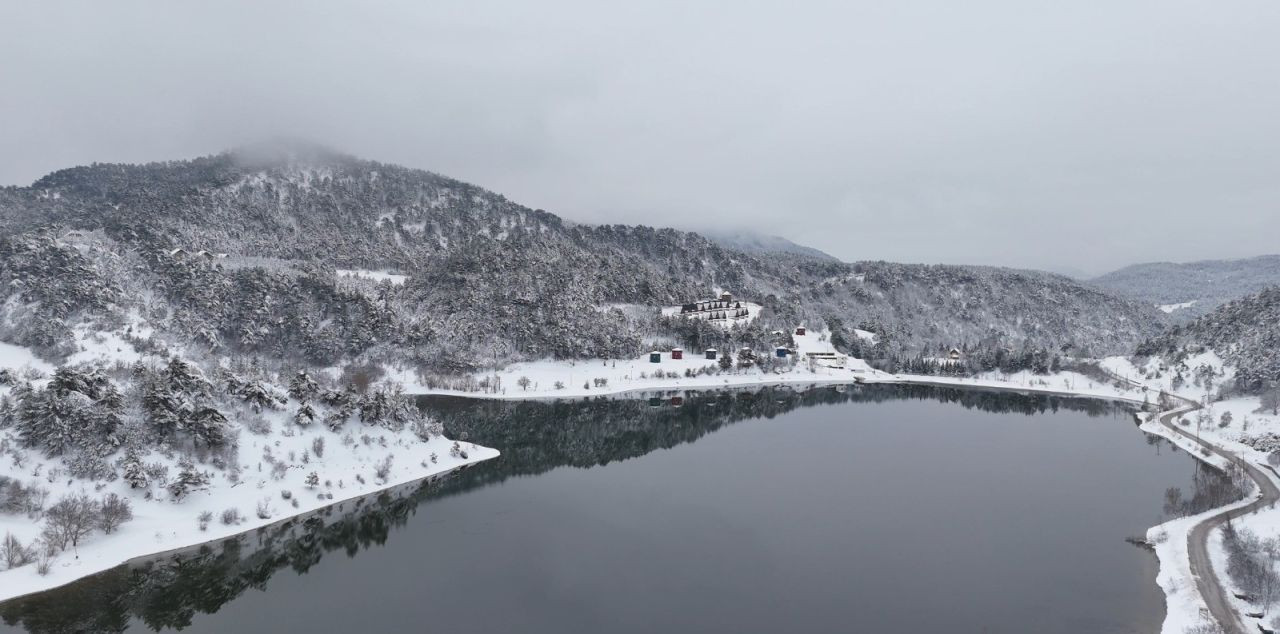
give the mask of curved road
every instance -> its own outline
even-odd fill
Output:
[[[1248,505],[1218,513],[1203,520],[1194,526],[1189,534],[1187,549],[1191,572],[1196,581],[1196,585],[1213,618],[1229,633],[1244,634],[1251,631],[1243,622],[1228,600],[1227,591],[1222,585],[1212,567],[1208,551],[1208,539],[1211,532],[1231,519],[1249,514],[1274,504],[1280,499],[1280,488],[1256,466],[1180,428],[1173,423],[1174,418],[1191,410],[1176,409],[1161,415],[1158,421],[1173,432],[1186,438],[1243,469],[1259,490],[1260,496]],[[1198,405],[1186,399],[1181,399],[1191,404],[1193,409],[1198,409]]]

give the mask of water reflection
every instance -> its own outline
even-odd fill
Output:
[[[940,401],[989,412],[1012,412],[1032,415],[1067,409],[1102,417],[1126,414],[1123,407],[1098,401],[917,386],[852,386],[805,389],[772,388],[695,393],[659,393],[571,401],[503,402],[431,397],[421,398],[421,405],[444,419],[449,434],[502,449],[503,458],[447,477],[403,486],[230,539],[177,554],[117,568],[59,589],[5,603],[0,609],[4,622],[35,632],[122,631],[139,621],[151,629],[184,628],[199,613],[214,613],[250,588],[265,589],[272,575],[286,569],[305,575],[327,553],[340,550],[350,556],[372,546],[385,543],[394,529],[407,523],[422,502],[442,496],[455,495],[517,476],[535,475],[561,466],[590,467],[636,457],[698,439],[736,421],[771,418],[799,408],[841,403],[918,399]],[[1208,469],[1204,478],[1197,478],[1193,499],[1203,497],[1199,489],[1217,486]]]

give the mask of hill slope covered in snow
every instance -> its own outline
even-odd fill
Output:
[[[1158,262],[1132,265],[1092,279],[1091,283],[1119,295],[1161,307],[1176,321],[1184,322],[1209,313],[1222,304],[1259,291],[1268,286],[1280,284],[1280,255],[1267,255],[1258,257],[1230,260],[1211,260],[1183,263]]]
[[[1280,286],[1272,286],[1252,295],[1226,303],[1210,313],[1185,324],[1177,326],[1138,347],[1138,354],[1146,356],[1161,356],[1174,360],[1210,349],[1235,369],[1235,389],[1247,393],[1257,393],[1280,382]]]
[[[1122,352],[1161,329],[1162,316],[1155,310],[1055,275],[995,268],[840,262],[787,253],[747,252],[723,246],[695,233],[635,226],[573,224],[478,187],[420,170],[365,161],[311,146],[260,146],[192,160],[136,165],[95,165],[56,171],[28,187],[1,188],[0,300],[6,300],[0,339],[30,347],[55,362],[75,353],[74,330],[116,331],[132,314],[157,345],[198,345],[222,355],[254,355],[307,365],[393,360],[444,373],[524,359],[629,356],[644,350],[656,339],[768,346],[773,333],[802,322],[832,328],[851,348],[860,346],[853,328],[877,332],[879,348],[854,351],[884,357],[917,355],[952,345],[1063,348],[1100,354]],[[734,333],[700,324],[665,324],[656,308],[708,296],[716,288],[764,305],[759,318]]]

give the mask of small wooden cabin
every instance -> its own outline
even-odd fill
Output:
[[[957,348],[954,347],[950,349],[948,356],[950,360],[960,360],[961,356],[961,351]]]
[[[661,352],[655,350],[649,353],[649,361],[652,363],[660,363],[662,358]]]
[[[795,329],[795,335],[800,336],[804,336],[806,333],[806,329],[804,326],[800,326]]]
[[[716,360],[718,352],[715,348],[709,348],[705,350],[705,359],[710,360]]]
[[[683,348],[671,348],[671,360],[681,360],[683,357]]]
[[[775,351],[776,357],[781,358],[786,358],[789,353],[789,349],[785,347],[777,347]]]

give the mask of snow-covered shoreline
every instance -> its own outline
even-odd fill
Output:
[[[336,504],[411,482],[444,475],[499,456],[497,450],[464,442],[467,457],[449,455],[453,440],[437,437],[403,453],[401,465],[393,467],[387,479],[343,482],[343,488],[319,487],[315,489],[334,493],[334,498],[320,498],[312,489],[298,483],[282,482],[274,486],[254,486],[245,481],[238,485],[216,486],[190,493],[179,503],[133,500],[134,518],[111,535],[96,535],[74,550],[68,549],[55,558],[47,575],[40,575],[33,564],[0,572],[0,602],[53,589],[124,564],[218,541],[280,522]],[[239,508],[243,511],[237,524],[223,524],[216,515],[227,508]],[[335,468],[345,463],[354,468],[355,460],[327,461],[317,459],[312,463],[316,469]],[[254,504],[269,499],[272,515],[261,517],[253,512]],[[205,510],[215,515],[203,530],[197,524],[197,514]],[[431,463],[424,458],[431,453],[438,454],[437,462]],[[36,522],[27,522],[33,535],[39,531]],[[279,496],[282,490],[292,491],[289,500]],[[358,474],[353,470],[340,472],[348,478]],[[6,526],[17,534],[16,527]]]
[[[164,498],[143,500],[120,481],[91,490],[77,483],[54,487],[59,494],[81,491],[94,497],[113,492],[132,497],[136,517],[113,536],[98,535],[58,556],[47,575],[39,575],[33,564],[0,573],[0,602],[48,590],[123,564],[215,542],[406,483],[444,474],[499,456],[495,450],[464,443],[465,451],[457,453],[451,440],[438,436],[426,441],[376,428],[367,429],[358,443],[350,435],[308,463],[305,452],[317,435],[334,435],[320,428],[291,428],[280,411],[267,415],[273,432],[242,436],[241,462],[246,467],[259,460],[256,474],[247,469],[241,479],[216,477],[207,489],[192,492],[176,504]],[[665,352],[657,364],[645,356],[631,360],[546,361],[517,364],[471,377],[488,381],[487,392],[432,388],[410,371],[389,369],[385,380],[403,385],[406,394],[509,400],[534,399],[575,399],[645,392],[670,392],[792,385],[798,387],[850,384],[904,384],[1002,391],[1149,404],[1160,390],[1178,393],[1168,382],[1128,382],[1146,371],[1114,358],[1101,361],[1104,368],[1126,381],[1103,381],[1070,371],[1049,375],[992,373],[971,377],[895,374],[877,371],[858,359],[843,359],[844,368],[808,362],[810,355],[834,352],[823,331],[797,336],[793,356],[786,361],[766,364],[770,369],[720,367],[720,360],[693,353],[679,360]],[[1196,516],[1172,520],[1148,529],[1147,536],[1160,562],[1156,582],[1166,594],[1165,632],[1177,632],[1197,622],[1205,602],[1194,589],[1186,547],[1189,530],[1205,517],[1223,511],[1227,506]],[[1141,424],[1142,431],[1167,438],[1206,463],[1222,466],[1151,417]],[[227,525],[215,519],[200,529],[195,521],[198,513],[216,514],[229,506],[243,510],[240,520]],[[388,478],[345,481],[371,469],[387,455],[396,457]],[[283,474],[264,475],[261,459],[273,467],[272,455],[289,456],[290,469]],[[31,520],[27,526],[2,526],[25,542],[39,535],[39,526]],[[4,351],[11,361],[33,366],[39,361],[12,346]],[[1252,448],[1209,433],[1207,439],[1236,453]],[[0,464],[0,476],[30,477],[31,465],[22,470]],[[304,482],[304,471],[319,470],[324,486]],[[264,518],[252,512],[255,502],[271,502],[271,512]],[[296,466],[293,453],[303,454],[304,470]],[[1215,356],[1204,360],[1221,365]]]
[[[894,374],[878,371],[853,358],[847,369],[794,367],[779,373],[747,372],[686,377],[679,373],[716,363],[701,359],[673,361],[664,357],[662,364],[649,364],[646,358],[625,361],[547,362],[517,365],[486,376],[503,378],[504,391],[478,392],[432,389],[416,383],[410,375],[399,375],[411,393],[505,400],[575,398],[645,392],[759,387],[785,385],[878,384],[927,385],[1095,399],[1139,405],[1154,404],[1161,390],[1194,401],[1194,387],[1175,389],[1168,376],[1161,381],[1142,380],[1144,368],[1136,368],[1121,358],[1102,359],[1101,366],[1124,381],[1105,382],[1070,371],[1048,375],[995,373],[974,377]],[[1166,596],[1166,614],[1161,632],[1175,634],[1202,622],[1206,609],[1191,573],[1187,547],[1190,530],[1203,519],[1250,503],[1254,496],[1192,516],[1173,519],[1148,529],[1146,536],[1159,562],[1155,581]],[[1173,412],[1178,416],[1195,410],[1186,405],[1144,416],[1138,429],[1165,438],[1201,461],[1221,469],[1226,462],[1215,454],[1205,454],[1190,441],[1159,423],[1159,418]],[[1204,437],[1215,445],[1256,461],[1262,456],[1250,447],[1209,431]],[[566,383],[572,376],[580,380],[597,374],[608,375],[608,384],[593,387]],[[639,378],[639,373],[656,365],[681,375]],[[1235,419],[1248,418],[1240,413],[1256,407],[1255,398],[1226,406],[1237,411]],[[1214,364],[1221,370],[1221,360],[1210,353],[1194,362]],[[528,376],[533,384],[527,389],[515,387],[520,376]],[[1225,570],[1225,562],[1216,555],[1213,570]],[[554,380],[565,384],[561,389],[546,389]],[[1280,433],[1280,417],[1271,422]],[[807,349],[822,348],[811,343]],[[1255,420],[1268,420],[1255,414]]]
[[[4,562],[13,566],[0,572],[0,602],[49,590],[133,561],[217,541],[403,484],[446,474],[499,456],[498,450],[446,438],[435,425],[399,420],[395,412],[387,412],[387,419],[360,420],[355,414],[329,424],[294,416],[305,404],[282,395],[265,407],[222,402],[233,441],[206,448],[202,456],[166,442],[118,449],[110,459],[111,477],[76,478],[63,456],[28,447],[15,425],[0,430],[0,496],[7,510],[0,517],[0,539],[7,541],[5,553],[27,552]],[[132,516],[108,532],[97,510],[88,531],[61,547],[56,533],[49,533],[52,506],[76,496],[96,505],[112,496],[128,504]],[[8,382],[0,385],[0,401],[25,390],[44,389],[54,368],[18,346],[0,343],[0,368],[10,372]],[[28,371],[39,371],[23,388],[11,377],[27,375]]]

